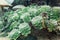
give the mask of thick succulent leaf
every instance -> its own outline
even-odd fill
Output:
[[[21,5],[17,5],[12,8],[14,9],[22,9],[26,7],[22,5]]]
[[[20,23],[16,21],[14,23],[13,21],[9,27],[10,31],[12,29],[18,28],[18,26]]]
[[[51,7],[46,5],[42,6],[41,6],[39,10],[41,12],[39,13],[46,12],[50,12],[51,11]]]
[[[25,22],[30,22],[31,18],[29,13],[25,13],[23,14],[22,14],[20,18]]]
[[[8,35],[9,38],[15,40],[20,36],[20,31],[19,33],[18,29],[13,29]]]
[[[19,31],[20,31],[22,35],[27,36],[29,33],[30,35],[30,29],[31,31],[30,25],[29,27],[28,23],[23,23],[19,25]]]
[[[57,19],[60,18],[60,7],[53,7],[52,10],[52,14],[53,18]]]
[[[8,22],[18,20],[19,19],[19,15],[16,13],[9,15],[8,18]]]
[[[35,17],[31,20],[31,21],[33,25],[40,29],[42,28],[42,16],[37,16]]]
[[[60,7],[54,7],[52,8],[53,12],[58,14],[60,11]]]
[[[55,31],[57,27],[57,25],[58,25],[56,20],[50,20],[50,22],[48,24],[48,28],[49,32],[52,32],[54,30]]]
[[[37,9],[35,8],[31,8],[27,11],[29,12],[31,16],[36,16],[37,15],[36,11],[37,13]]]

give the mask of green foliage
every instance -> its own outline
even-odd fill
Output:
[[[12,29],[18,28],[18,26],[20,23],[16,21],[14,23],[13,21],[9,27],[10,31]]]
[[[16,13],[9,15],[8,18],[8,22],[18,20],[19,18],[18,14]]]
[[[57,27],[58,23],[57,25],[57,20],[53,20],[51,19],[48,24],[48,28],[49,32],[55,31]]]
[[[23,14],[22,14],[20,18],[25,22],[30,22],[31,18],[29,13],[25,13]]]
[[[53,7],[52,10],[53,13],[52,14],[53,18],[54,16],[56,20],[57,19],[60,17],[60,7]]]
[[[31,33],[31,29],[29,25],[27,24],[29,23],[23,23],[19,25],[19,31],[20,31],[22,35],[27,36],[29,36],[27,35]]]
[[[38,28],[38,29],[42,29],[43,28],[42,25],[42,17],[41,16],[37,16],[35,17],[31,20],[32,24]]]
[[[47,28],[49,32],[55,31],[57,27],[58,24],[57,23],[58,22],[57,20],[60,18],[59,12],[60,13],[60,7],[54,7],[52,8],[50,6],[44,5],[44,6],[37,6],[37,5],[36,6],[28,6],[28,7],[23,7],[15,11],[6,12],[0,21],[0,32],[1,30],[3,28],[4,31],[3,32],[6,32],[6,34],[9,33],[8,36],[10,39],[13,39],[16,40],[20,36],[22,35],[25,36],[25,37],[28,36],[28,34],[30,34],[31,33],[31,25],[28,24],[31,22],[32,24],[35,28],[40,30],[44,28]],[[4,24],[6,24],[4,25]],[[7,23],[6,22],[7,22]],[[4,29],[5,29],[5,30]],[[8,31],[7,31],[8,30]],[[10,30],[10,31],[9,30]],[[8,32],[9,31],[9,32]]]
[[[51,7],[49,6],[43,5],[45,6],[41,6],[39,9],[40,14],[41,13],[44,12],[48,12],[48,14],[51,10]]]
[[[9,38],[15,40],[20,36],[20,31],[19,33],[18,29],[13,29],[8,35]]]

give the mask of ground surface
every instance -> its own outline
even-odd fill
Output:
[[[60,40],[60,36],[55,36],[57,37],[53,37],[50,39],[47,37],[38,37],[38,40]],[[0,37],[0,40],[11,40],[9,38],[5,37]]]

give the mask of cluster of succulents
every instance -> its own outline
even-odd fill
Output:
[[[49,32],[56,31],[58,24],[59,23],[57,23],[60,17],[60,7],[51,7],[47,5],[42,5],[44,6],[29,6],[21,8],[15,11],[6,12],[4,16],[3,17],[3,21],[0,21],[0,30],[1,32],[5,32],[9,34],[8,35],[7,38],[8,36],[11,40],[12,39],[16,40],[20,35],[27,36],[29,36],[27,35],[31,33],[31,26],[28,24],[31,22],[33,26],[37,29],[41,30],[42,29],[47,28]],[[4,23],[5,22],[7,23]],[[1,29],[2,29],[2,30],[1,31]]]

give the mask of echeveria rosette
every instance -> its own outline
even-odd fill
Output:
[[[30,8],[28,11],[30,14],[32,18],[36,16],[37,15],[37,11],[39,11],[35,8]]]
[[[8,20],[9,16],[13,14],[15,12],[13,11],[9,11],[3,14],[5,15],[3,17],[5,21],[5,19]]]
[[[16,13],[9,15],[8,18],[8,22],[18,20],[19,19],[19,15]]]
[[[31,29],[28,23],[21,23],[19,26],[19,30],[23,36],[29,36],[27,35],[31,33]]]
[[[20,16],[20,19],[24,20],[23,21],[28,23],[29,21],[30,23],[31,18],[29,13],[28,12],[23,14]]]
[[[59,19],[60,17],[60,7],[53,7],[52,9],[52,13],[53,15],[52,16],[56,18],[54,19]]]
[[[9,27],[10,31],[11,30],[19,27],[18,26],[20,23],[17,21],[14,21],[14,23],[13,21]]]
[[[47,12],[49,14],[51,11],[51,7],[46,5],[42,5],[44,6],[40,6],[40,8],[38,10],[39,13]]]
[[[40,29],[44,28],[42,26],[42,16],[38,16],[34,17],[31,21],[34,26],[36,26],[36,28]]]
[[[16,21],[9,23],[3,28],[7,28],[3,31],[8,32],[9,32],[14,29],[18,29],[18,25],[20,24],[20,21]]]
[[[49,32],[55,31],[57,27],[58,23],[57,25],[57,20],[53,20],[51,19],[48,24],[48,28]]]
[[[16,40],[20,35],[20,33],[18,29],[13,29],[8,35],[7,37],[11,39],[12,40]]]

